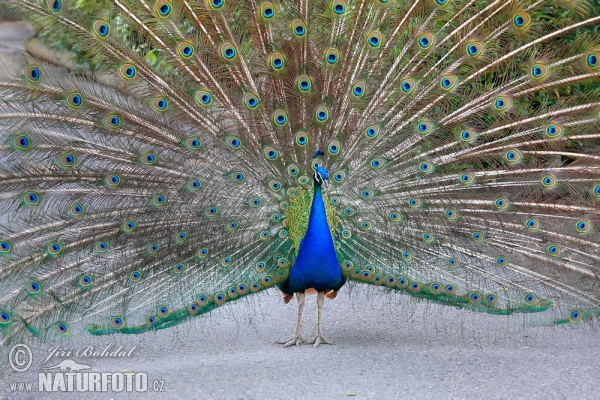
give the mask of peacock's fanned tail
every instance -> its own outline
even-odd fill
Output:
[[[30,335],[42,338],[68,335],[87,328],[92,334],[135,333],[172,326],[230,301],[281,283],[288,275],[306,224],[310,201],[299,197],[309,193],[313,171],[312,153],[321,148],[330,177],[328,217],[339,260],[347,279],[380,286],[439,303],[497,314],[526,313],[532,323],[574,323],[596,317],[600,309],[600,152],[600,41],[587,27],[600,23],[600,14],[584,1],[375,0],[371,1],[119,0],[84,3],[71,0],[18,0],[14,5],[42,30],[83,57],[92,68],[68,69],[60,59],[2,58],[0,70],[0,321],[4,343]]]

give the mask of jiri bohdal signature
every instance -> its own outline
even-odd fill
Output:
[[[40,364],[44,364],[54,358],[71,357],[75,356],[77,357],[100,358],[124,358],[131,357],[137,346],[135,346],[128,350],[123,347],[122,345],[115,349],[115,345],[111,343],[103,347],[99,347],[91,345],[77,349],[71,348],[65,348],[58,346],[49,348],[48,355]]]

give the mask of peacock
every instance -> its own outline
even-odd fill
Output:
[[[370,296],[398,293],[407,301],[425,301],[488,314],[523,316],[530,325],[573,326],[597,321],[600,311],[600,46],[598,5],[584,0],[104,0],[17,0],[11,6],[24,14],[51,43],[58,43],[76,55],[78,63],[57,54],[2,56],[0,71],[0,329],[3,344],[31,340],[51,340],[85,335],[138,334],[184,323],[234,301],[271,288],[279,288],[286,303],[296,297],[299,315],[292,338],[278,342],[286,346],[308,343],[300,334],[306,294],[317,296],[318,320],[314,346],[333,343],[322,334],[322,310],[325,297],[333,300],[345,284],[379,286]]]

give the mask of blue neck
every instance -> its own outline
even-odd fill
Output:
[[[323,201],[321,185],[314,185],[314,195],[310,213],[309,222],[306,234],[300,245],[298,255],[290,273],[289,281],[287,285],[292,292],[302,292],[308,288],[314,288],[320,291],[331,289],[338,290],[343,284],[341,269],[338,263],[331,233],[327,222],[325,206]]]

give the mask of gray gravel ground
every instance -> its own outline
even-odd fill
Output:
[[[295,325],[296,306],[283,304],[276,290],[222,307],[211,315],[184,326],[138,336],[86,337],[75,343],[61,343],[63,348],[77,350],[90,344],[102,349],[110,344],[129,350],[135,347],[130,358],[57,357],[42,365],[52,345],[32,345],[33,364],[27,372],[17,373],[8,366],[8,351],[0,352],[0,398],[125,398],[274,399],[338,399],[353,397],[367,399],[394,398],[504,398],[589,399],[600,398],[600,333],[584,325],[576,329],[522,328],[522,317],[489,316],[411,301],[407,296],[383,296],[380,291],[360,291],[349,296],[348,288],[344,288],[337,299],[325,304],[324,330],[326,338],[335,341],[335,346],[305,346],[283,349],[274,341],[289,337]],[[38,386],[38,372],[65,359],[92,366],[91,372],[146,372],[151,387],[155,381],[164,381],[163,392],[126,393],[48,393],[11,391],[11,383],[31,382],[36,390]],[[32,34],[28,27],[18,22],[0,23],[0,52],[13,53],[24,49],[23,41]],[[310,297],[305,312],[304,336],[311,339],[316,319],[316,302]]]
[[[0,373],[0,396],[11,398],[123,398],[280,399],[340,399],[350,397],[368,399],[391,398],[506,398],[587,399],[600,398],[600,333],[584,325],[574,329],[538,327],[526,329],[520,327],[521,317],[512,318],[482,315],[435,305],[410,302],[407,296],[383,296],[381,292],[360,291],[350,296],[344,288],[338,299],[325,302],[324,330],[326,338],[333,340],[336,345],[315,347],[306,345],[284,349],[273,342],[289,336],[294,328],[296,305],[283,305],[276,290],[228,305],[210,315],[184,326],[145,335],[86,338],[86,343],[102,348],[111,343],[128,350],[137,345],[130,358],[108,358],[60,357],[41,365],[51,345],[33,347],[34,362],[30,370],[20,374],[5,366]],[[32,382],[38,387],[37,372],[66,358],[92,366],[92,372],[146,371],[151,385],[154,380],[164,380],[164,391],[159,393],[35,393],[28,395],[11,392],[9,382]],[[316,318],[316,301],[309,297],[305,311],[303,334],[310,339],[314,333]],[[62,344],[66,348],[82,348],[84,344]]]

